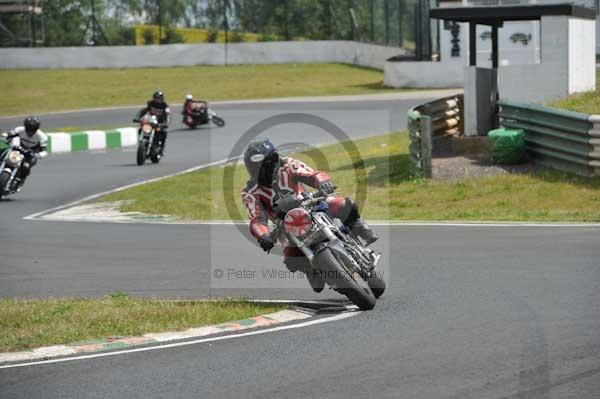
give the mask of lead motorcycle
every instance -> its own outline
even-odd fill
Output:
[[[159,135],[158,135],[160,128],[157,117],[154,115],[146,114],[139,120],[135,119],[134,122],[139,122],[140,126],[138,133],[139,141],[136,156],[137,165],[142,166],[149,157],[152,163],[158,163],[162,157],[161,150],[161,144],[159,140]]]
[[[307,258],[311,265],[310,273],[322,277],[326,284],[346,297],[362,310],[370,310],[375,306],[376,300],[384,293],[386,286],[382,275],[378,270],[378,263],[381,256],[362,244],[359,238],[353,236],[338,218],[332,219],[327,212],[328,207],[326,202],[327,196],[318,191],[314,193],[301,193],[301,200],[283,200],[278,203],[276,208],[280,215],[285,213],[285,217],[275,221],[275,227],[271,234],[272,238],[276,240],[283,237],[299,249]]]
[[[8,145],[8,149],[4,150],[0,159],[0,198],[13,194],[21,190],[16,178],[19,174],[26,157],[28,150],[22,147],[10,147],[11,136],[7,133],[2,133],[2,141]]]
[[[194,101],[182,111],[183,118],[182,122],[190,128],[193,129],[201,125],[207,124],[211,122],[215,124],[216,126],[221,127],[225,125],[225,121],[220,117],[211,109],[206,101]]]

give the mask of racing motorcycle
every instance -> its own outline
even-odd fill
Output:
[[[207,124],[212,121],[216,126],[221,127],[225,125],[225,121],[220,117],[211,109],[209,107],[208,102],[204,101],[194,101],[192,104],[192,110],[184,109],[182,113],[183,117],[183,121],[182,122],[190,128],[194,129],[198,126]]]
[[[328,207],[326,201],[328,196],[318,191],[314,193],[301,193],[301,199],[286,197],[277,203],[275,209],[280,215],[286,214],[282,219],[277,219],[271,236],[275,241],[283,236],[292,244],[302,251],[309,261],[312,269],[307,271],[315,276],[320,276],[331,288],[344,295],[353,303],[363,310],[371,310],[375,305],[377,300],[384,292],[386,287],[382,275],[378,271],[378,263],[381,256],[362,244],[359,238],[352,235],[346,226],[338,219],[332,219],[327,212]]]
[[[0,160],[0,198],[13,194],[20,191],[19,181],[16,177],[19,173],[22,166],[25,161],[25,155],[27,154],[28,150],[22,147],[10,147],[10,141],[11,137],[6,133],[2,133],[3,142],[9,145],[9,149],[5,150]]]
[[[138,132],[139,140],[137,151],[137,164],[140,166],[144,164],[146,159],[150,159],[152,163],[158,163],[162,156],[160,149],[161,147],[158,134],[160,128],[157,117],[154,115],[146,114],[139,120],[133,120],[140,123],[140,127]]]

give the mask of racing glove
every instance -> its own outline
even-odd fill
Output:
[[[334,193],[336,186],[330,181],[325,181],[319,185],[318,190],[325,195],[329,195]]]
[[[269,253],[272,248],[274,247],[275,243],[275,241],[269,234],[265,233],[259,238],[258,242],[260,246],[265,252]]]

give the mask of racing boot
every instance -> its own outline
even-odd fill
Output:
[[[352,227],[350,232],[352,236],[356,238],[361,238],[365,242],[365,246],[368,246],[376,241],[377,241],[378,237],[376,233],[366,224],[362,218],[358,218]]]

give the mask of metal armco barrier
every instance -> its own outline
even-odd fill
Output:
[[[591,115],[549,108],[537,105],[520,103],[509,101],[498,101],[500,125],[508,128],[523,129],[528,152],[536,162],[548,167],[585,176],[600,175],[600,116]]]
[[[463,119],[462,115],[463,107],[463,95],[455,95],[417,106],[411,109],[408,113],[408,127],[410,143],[409,148],[410,172],[413,177],[431,178],[432,172],[432,151],[435,136],[456,135],[463,135]]]

